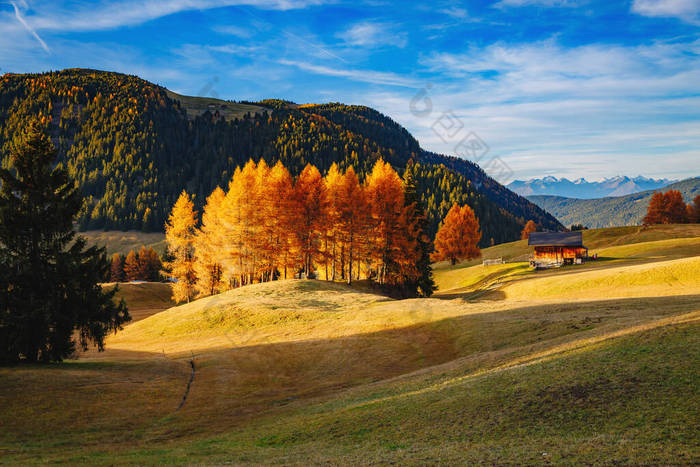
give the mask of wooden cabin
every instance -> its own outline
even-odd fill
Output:
[[[555,265],[579,263],[588,258],[588,249],[583,245],[582,238],[582,232],[576,231],[574,232],[531,232],[529,238],[528,245],[534,247],[534,253],[531,259],[531,263],[536,267],[544,264]]]

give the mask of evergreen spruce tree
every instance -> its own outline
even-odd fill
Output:
[[[422,204],[413,168],[413,164],[410,162],[404,174],[405,204],[409,212],[410,217],[414,220],[418,231],[417,248],[419,249],[418,260],[416,266],[419,276],[416,281],[411,281],[406,284],[406,289],[409,294],[429,297],[437,288],[432,276],[432,271],[430,255],[433,250],[433,245],[428,234],[428,223],[425,214],[425,210]]]
[[[76,351],[76,342],[84,350],[93,342],[102,351],[106,333],[118,330],[130,318],[124,302],[117,304],[112,300],[117,288],[105,293],[97,281],[108,279],[111,265],[103,248],[86,248],[86,239],[76,236],[73,224],[82,205],[82,196],[62,167],[53,168],[58,154],[38,123],[31,123],[13,145],[9,158],[9,169],[0,169],[0,362],[31,361],[60,361]]]

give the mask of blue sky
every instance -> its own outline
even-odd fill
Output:
[[[700,0],[503,0],[496,2],[429,2],[290,0],[101,0],[93,1],[17,0],[0,4],[0,72],[35,72],[72,67],[89,67],[138,75],[182,94],[215,96],[226,99],[251,100],[276,97],[303,103],[336,101],[373,106],[408,128],[427,150],[468,157],[458,146],[464,135],[475,134],[490,148],[482,163],[497,155],[519,179],[550,175],[594,179],[617,175],[681,178],[700,175]]]

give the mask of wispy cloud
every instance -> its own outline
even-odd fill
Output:
[[[439,12],[458,19],[464,19],[469,17],[469,13],[466,9],[452,6],[452,7],[447,8],[439,10]]]
[[[20,22],[25,29],[36,39],[44,50],[48,53],[50,53],[50,49],[44,41],[31,26],[27,23],[22,14],[16,2],[13,1],[9,3],[13,6],[16,19]],[[27,3],[23,0],[22,0],[21,4],[24,10],[28,9]]]
[[[295,67],[305,71],[321,75],[331,76],[349,79],[353,81],[384,85],[405,87],[412,88],[417,88],[421,85],[414,80],[397,74],[386,72],[367,70],[345,69],[327,67],[303,62],[288,60],[281,60],[277,62],[283,65]]]
[[[700,24],[700,1],[696,0],[634,0],[632,6],[631,11],[640,15],[652,17],[674,17],[690,23]]]
[[[300,9],[322,4],[326,0],[137,0],[120,1],[112,0],[89,4],[79,8],[69,9],[63,9],[51,3],[45,3],[35,8],[36,13],[28,18],[31,26],[38,30],[85,31],[105,30],[141,24],[162,17],[182,12],[194,10],[204,10],[232,6],[250,6],[262,9],[279,10]]]
[[[211,29],[221,34],[230,35],[241,38],[248,38],[252,36],[252,33],[249,29],[238,26],[232,25],[222,25],[218,26],[215,26]]]
[[[474,131],[490,145],[493,154],[501,156],[520,176],[527,177],[542,174],[602,176],[644,167],[646,175],[680,176],[683,167],[695,167],[700,159],[700,96],[700,40],[687,43],[656,42],[648,45],[632,46],[590,45],[568,48],[553,40],[527,44],[496,44],[480,48],[472,47],[460,54],[436,53],[425,58],[423,63],[433,75],[429,94],[434,112],[428,117],[419,117],[410,112],[411,93],[392,90],[360,96],[408,127],[428,150],[454,154],[454,144],[447,144],[430,129],[443,112],[452,111],[470,131]]]
[[[502,0],[494,5],[496,7],[520,7],[529,6],[552,7],[576,7],[588,2],[585,0]]]
[[[403,48],[407,45],[407,36],[406,32],[399,30],[398,25],[390,22],[383,22],[363,21],[355,24],[341,33],[337,34],[338,38],[342,39],[346,46],[355,47],[377,48],[387,46]]]

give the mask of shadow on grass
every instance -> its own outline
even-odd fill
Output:
[[[328,398],[348,389],[379,382],[446,364],[456,368],[463,368],[462,358],[473,358],[475,369],[493,366],[506,356],[526,355],[574,339],[583,338],[698,309],[700,294],[652,298],[632,298],[525,306],[498,312],[488,311],[440,319],[438,306],[429,318],[433,320],[399,328],[332,338],[254,344],[246,346],[197,352],[197,372],[187,401],[177,416],[165,419],[175,408],[184,388],[188,374],[185,360],[169,361],[160,354],[122,351],[114,356],[118,361],[74,361],[51,365],[27,365],[28,372],[0,367],[0,399],[3,403],[0,424],[9,423],[19,441],[37,436],[56,437],[66,442],[62,449],[82,446],[85,430],[90,430],[91,449],[119,449],[126,442],[131,448],[150,445],[151,441],[201,437],[227,431],[252,419],[275,413],[287,406],[297,406]],[[93,376],[75,377],[75,370],[93,369],[101,380],[93,380]],[[31,417],[17,416],[17,410],[36,404]],[[120,359],[142,359],[141,364]],[[90,421],[83,421],[86,411],[90,412]],[[65,370],[67,374],[57,378],[57,371]]]

